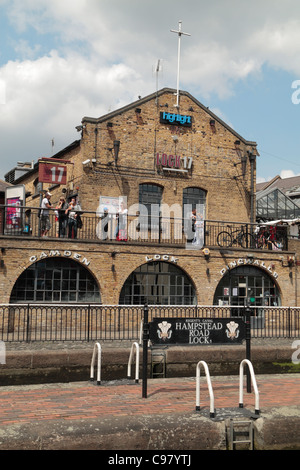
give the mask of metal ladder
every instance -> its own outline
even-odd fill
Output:
[[[229,450],[234,450],[234,446],[241,444],[249,444],[249,450],[253,450],[254,446],[253,437],[253,420],[241,420],[230,418],[229,439]],[[238,439],[239,436],[242,439]]]
[[[166,376],[166,353],[164,349],[151,349],[151,378],[165,378]]]

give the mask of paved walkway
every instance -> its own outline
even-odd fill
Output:
[[[0,430],[4,430],[5,426],[43,421],[60,420],[66,421],[118,416],[149,415],[162,415],[178,413],[195,413],[196,387],[194,378],[176,379],[148,379],[147,398],[142,398],[142,385],[127,381],[104,382],[98,386],[93,382],[78,382],[62,384],[53,384],[0,387]],[[262,375],[256,377],[259,394],[259,402],[261,414],[273,407],[300,406],[300,373],[289,375]],[[211,377],[215,400],[216,417],[219,408],[239,408],[239,376],[229,377]],[[205,376],[201,376],[200,393],[200,402],[201,410],[209,410],[209,395]],[[253,390],[251,394],[247,393],[244,386],[244,407],[254,411],[255,397]]]

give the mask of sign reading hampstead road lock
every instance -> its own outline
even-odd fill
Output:
[[[168,345],[203,345],[226,344],[240,344],[245,338],[245,322],[240,318],[215,319],[199,318],[154,318],[150,325],[150,340],[153,344]]]

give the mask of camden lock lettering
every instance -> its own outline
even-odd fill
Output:
[[[276,279],[278,278],[278,273],[274,271],[271,265],[267,266],[264,261],[255,260],[251,259],[243,259],[241,258],[239,259],[231,262],[220,271],[220,273],[222,276],[227,272],[241,265],[250,265],[262,268],[266,270]]]
[[[78,253],[74,253],[68,250],[61,251],[57,250],[51,250],[47,253],[42,251],[39,255],[34,255],[29,258],[29,262],[33,263],[39,260],[51,257],[65,257],[74,259],[78,261],[87,266],[89,266],[90,262],[85,257]]]
[[[150,325],[150,341],[154,344],[175,344],[198,345],[227,344],[232,344],[241,343],[245,338],[245,324],[244,320],[240,318],[220,319],[190,318],[185,319],[181,318],[154,318]]]
[[[151,256],[153,257],[147,256],[145,257],[146,261],[146,262],[159,261],[168,261],[177,264],[178,258],[173,257],[175,256],[167,255],[161,255],[157,254],[155,255]]]

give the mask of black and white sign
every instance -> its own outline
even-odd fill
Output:
[[[213,319],[201,318],[154,318],[150,325],[150,340],[153,344],[168,345],[203,345],[226,344],[240,344],[245,338],[245,323],[242,318]]]

